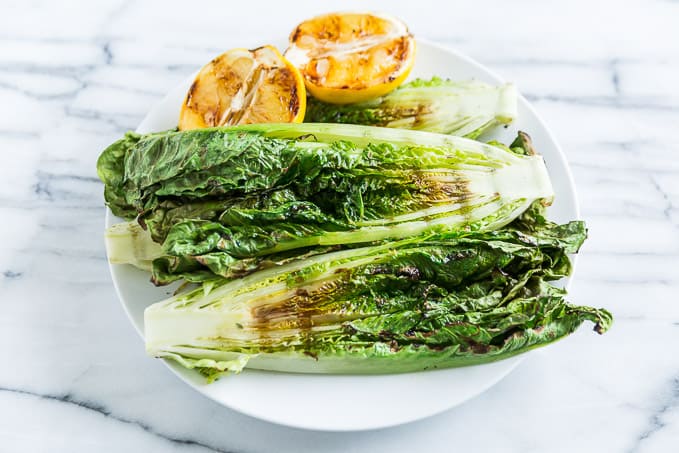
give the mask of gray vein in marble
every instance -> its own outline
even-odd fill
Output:
[[[615,170],[639,174],[647,174],[651,172],[655,174],[668,174],[672,175],[676,174],[679,175],[679,169],[669,169],[655,168],[651,169],[636,166],[638,167],[616,167]],[[610,167],[603,165],[592,164],[587,162],[570,161],[570,166],[584,169],[600,171],[611,171]]]
[[[631,110],[656,111],[666,113],[675,113],[679,114],[679,106],[651,102],[648,100],[639,100],[632,98],[629,99],[617,96],[579,96],[539,95],[527,93],[523,95],[530,101],[536,102],[545,101],[578,105],[592,107],[599,107],[610,108],[618,110]]]
[[[0,206],[5,208],[29,211],[33,211],[44,212],[46,207],[53,207],[61,211],[70,210],[99,211],[100,215],[103,218],[104,213],[103,208],[103,204],[100,198],[92,197],[92,204],[83,204],[81,199],[77,204],[62,203],[65,201],[72,201],[70,200],[61,200],[34,199],[27,200],[0,198]],[[54,203],[59,200],[59,203]]]
[[[598,145],[610,147],[624,151],[630,151],[637,152],[639,146],[645,146],[652,145],[656,146],[662,144],[655,141],[649,140],[629,140],[627,141],[604,141],[596,143],[597,147]]]
[[[112,112],[108,111],[104,112],[98,110],[88,109],[74,108],[67,106],[64,110],[67,115],[79,118],[86,119],[94,119],[98,120],[105,119],[108,117],[114,117],[118,116],[123,117],[134,119],[139,117],[141,115],[137,114],[118,112]]]
[[[102,46],[102,50],[104,54],[105,60],[104,58],[104,63],[107,65],[111,65],[113,61],[113,54],[110,47],[110,42],[106,41]]]
[[[86,84],[80,82],[80,86],[72,90],[56,94],[42,94],[33,92],[29,90],[19,88],[18,86],[8,83],[0,82],[0,89],[10,90],[39,101],[48,101],[74,98],[80,91],[86,87]]]
[[[88,87],[106,88],[114,90],[119,91],[135,94],[139,94],[152,97],[157,97],[159,98],[165,95],[167,93],[160,91],[152,91],[143,89],[128,85],[123,85],[107,83],[93,82],[89,82],[85,84]]]
[[[663,210],[664,217],[674,225],[671,214],[675,208],[670,197],[662,188],[653,175],[649,175],[649,179],[654,188],[662,197],[665,203],[665,206]]]
[[[650,317],[643,315],[622,315],[618,313],[615,313],[615,322],[619,323],[622,321],[641,321],[650,322],[665,323],[669,321],[665,319],[659,319],[654,317]],[[675,326],[679,325],[679,322],[672,322],[669,324]],[[635,405],[636,408],[640,408],[639,407]]]
[[[38,225],[42,230],[47,231],[57,231],[61,232],[68,231],[77,232],[81,230],[81,226],[77,223],[63,224],[57,224],[44,222],[40,222]]]
[[[610,69],[611,73],[611,82],[613,86],[615,94],[618,96],[621,94],[620,83],[620,78],[618,66],[618,58],[611,60],[609,64]]]
[[[42,159],[42,163],[75,163],[80,162],[76,159],[71,157],[67,158],[56,156],[47,156]]]
[[[181,71],[188,77],[192,73],[200,68],[200,65],[192,64],[163,64],[141,63],[116,63],[111,65],[120,68],[150,70],[150,69],[157,70],[167,71],[172,73]]]
[[[618,218],[623,217],[624,219],[643,220],[647,220],[651,218],[655,219],[657,216],[653,214],[651,215],[647,214],[647,212],[655,212],[655,210],[643,204],[627,202],[623,202],[621,205],[624,209],[622,213],[618,212],[617,215],[604,209],[600,208],[596,214],[588,214],[587,217],[590,218],[596,216],[612,218],[616,217]],[[661,217],[663,221],[667,221],[667,218],[661,213]],[[641,209],[645,209],[643,213],[637,212]]]
[[[59,37],[23,36],[6,34],[0,33],[0,41],[12,41],[30,43],[60,44],[70,45],[68,44],[85,44],[90,43],[94,40],[91,38],[67,37]]]
[[[0,392],[5,392],[30,397],[34,397],[39,399],[72,405],[82,409],[94,412],[114,421],[130,425],[135,426],[152,435],[160,438],[176,445],[200,447],[212,452],[221,453],[234,453],[231,451],[222,449],[193,439],[174,437],[154,430],[152,426],[142,421],[130,419],[114,414],[104,405],[84,400],[79,399],[71,393],[59,394],[43,394],[21,389],[17,389],[0,387]]]
[[[61,209],[69,206],[68,204],[64,205],[64,202],[68,203],[73,202],[80,202],[76,207],[85,209],[92,208],[104,209],[100,199],[101,193],[101,184],[97,177],[91,176],[74,175],[68,174],[63,175],[46,173],[39,171],[36,174],[37,181],[31,186],[35,198],[26,203],[32,203],[36,201],[48,203]],[[76,186],[70,183],[78,183]],[[94,184],[95,189],[91,190]],[[0,199],[0,204],[4,201]]]
[[[625,64],[636,64],[645,65],[663,63],[669,61],[665,58],[660,59],[646,58],[620,58],[622,57],[575,60],[546,58],[514,58],[510,59],[496,58],[491,57],[484,60],[490,65],[515,66],[560,66],[588,68],[597,67],[610,67],[614,62],[616,65]]]
[[[62,65],[54,66],[29,63],[9,63],[11,64],[0,63],[0,72],[13,73],[25,73],[52,76],[83,76],[101,67],[103,64]],[[172,72],[180,71],[186,73],[187,76],[201,67],[195,64],[163,64],[141,63],[128,63],[120,64],[111,62],[110,66],[133,69],[154,69]],[[104,56],[106,59],[106,52]]]
[[[0,66],[0,72],[19,73],[26,73],[52,76],[56,75],[61,76],[74,76],[83,75],[92,71],[101,65],[95,64],[71,65],[59,65],[57,66],[43,65],[32,63],[2,63]]]
[[[664,415],[679,406],[679,377],[674,377],[669,384],[669,394],[665,400],[652,412],[647,424],[648,426],[639,436],[632,447],[628,451],[628,453],[633,453],[638,452],[646,441],[667,426],[667,422],[662,419]]]
[[[81,175],[74,174],[58,173],[53,173],[42,171],[38,171],[37,174],[38,178],[42,180],[63,180],[76,181],[96,183],[96,184],[101,185],[101,181],[98,177]]]
[[[616,285],[629,285],[633,286],[646,285],[655,285],[670,286],[679,285],[679,280],[669,279],[653,279],[643,278],[635,279],[627,278],[623,279],[607,278],[599,278],[597,277],[593,278],[583,274],[584,275],[578,275],[578,279],[588,283],[594,283]]]
[[[104,123],[113,127],[115,132],[121,134],[136,127],[135,125],[139,123],[141,116],[132,114],[122,113],[118,113],[102,112],[94,110],[76,109],[66,105],[63,110],[65,116],[74,118],[87,120]],[[130,120],[123,123],[119,122],[115,117],[122,117]]]
[[[34,194],[38,196],[38,198],[45,199],[49,201],[55,200],[54,199],[52,192],[49,186],[46,182],[42,181],[38,181],[33,187]]]
[[[74,250],[56,249],[43,248],[37,250],[31,249],[31,253],[34,255],[45,255],[54,256],[62,258],[74,258],[80,260],[88,259],[88,260],[108,262],[107,258],[104,252],[98,253],[92,253]]]
[[[20,278],[23,274],[23,272],[19,272],[10,270],[5,270],[2,275],[6,279],[15,279]]]
[[[14,129],[12,130],[6,130],[0,129],[0,138],[23,139],[35,139],[40,138],[41,134],[35,131],[23,131]]]
[[[679,252],[673,253],[645,252],[641,251],[637,252],[613,251],[588,251],[585,253],[589,256],[606,256],[629,257],[679,257]]]

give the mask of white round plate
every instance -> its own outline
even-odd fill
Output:
[[[168,367],[185,382],[206,396],[230,408],[267,421],[299,428],[333,431],[367,430],[392,426],[424,418],[449,409],[481,393],[499,381],[518,365],[522,355],[490,364],[404,374],[368,376],[350,375],[311,375],[245,370],[239,375],[227,376],[212,384],[206,384],[203,376],[167,361]],[[565,159],[556,142],[537,114],[524,98],[519,97],[518,120],[509,129],[498,128],[487,136],[509,144],[519,129],[531,134],[536,149],[544,156],[556,195],[549,217],[559,223],[579,218],[573,182]],[[503,82],[501,78],[466,56],[434,44],[419,40],[417,59],[411,77],[429,77],[434,75],[459,80],[472,78],[495,84]],[[135,328],[143,336],[143,311],[149,305],[165,298],[173,292],[175,286],[156,288],[149,281],[149,275],[128,265],[111,265],[111,272],[115,286],[123,306]],[[176,128],[181,103],[194,77],[190,77],[174,89],[149,112],[136,131],[144,133]],[[107,226],[120,221],[108,211],[106,219]]]

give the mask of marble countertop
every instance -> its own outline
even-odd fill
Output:
[[[504,380],[480,396],[441,415],[395,428],[356,433],[324,433],[291,429],[263,422],[221,407],[185,386],[158,361],[147,359],[141,343],[118,303],[108,271],[102,240],[104,207],[94,164],[100,151],[125,131],[136,127],[147,110],[168,90],[220,51],[234,46],[252,46],[286,35],[299,18],[334,9],[386,9],[377,2],[240,2],[151,2],[74,0],[65,2],[4,2],[0,23],[0,353],[0,452],[38,451],[253,452],[501,451],[506,452],[669,452],[679,444],[679,193],[679,2],[669,0],[508,2],[500,0],[455,3],[456,7],[429,0],[390,2],[389,12],[406,20],[414,33],[464,52],[515,83],[542,114],[565,150],[576,180],[582,212],[589,225],[590,239],[582,250],[570,297],[575,303],[609,307],[616,317],[611,331],[600,338],[585,327],[566,340],[530,356]]]

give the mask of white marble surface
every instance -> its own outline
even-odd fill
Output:
[[[286,452],[469,451],[536,452],[670,452],[679,449],[679,88],[679,1],[503,1],[457,2],[445,7],[434,1],[372,2],[150,2],[77,0],[66,2],[0,2],[0,376],[0,451]],[[102,243],[103,216],[102,187],[95,174],[95,161],[102,148],[138,123],[150,106],[175,84],[221,50],[236,46],[254,46],[286,35],[299,19],[317,12],[353,8],[385,9],[407,21],[415,35],[442,42],[470,55],[517,84],[551,126],[567,154],[577,182],[582,211],[591,236],[582,251],[571,297],[575,303],[610,307],[617,319],[611,331],[600,338],[585,328],[561,343],[532,355],[506,379],[486,393],[447,413],[405,426],[370,432],[336,434],[287,429],[241,415],[211,402],[184,385],[158,361],[146,358],[142,345],[122,311],[111,284]]]

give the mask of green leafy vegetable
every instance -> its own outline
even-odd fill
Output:
[[[511,149],[498,144],[490,145],[462,138],[424,132],[334,124],[266,124],[127,137],[108,148],[100,159],[100,174],[113,196],[106,198],[114,213],[130,217],[129,212],[138,212],[138,221],[147,228],[156,242],[163,243],[163,251],[169,258],[154,265],[154,282],[161,284],[182,277],[190,279],[190,271],[208,268],[218,275],[229,277],[243,273],[242,260],[258,261],[261,256],[304,252],[309,248],[356,244],[418,236],[430,232],[478,231],[493,230],[508,224],[536,200],[549,200],[554,194],[541,156],[530,155],[528,141]],[[124,165],[110,164],[122,155]],[[198,273],[194,279],[203,279],[210,274]]]
[[[595,329],[602,334],[611,324],[611,315],[605,310],[568,305],[564,299],[565,292],[547,283],[570,274],[568,254],[577,251],[587,234],[582,221],[559,225],[545,221],[538,203],[510,225],[498,231],[473,232],[464,236],[442,233],[310,256],[230,281],[223,279],[150,306],[145,313],[146,351],[154,356],[172,359],[187,367],[195,368],[213,379],[225,371],[239,372],[243,367],[299,372],[368,373],[400,372],[484,363],[504,358],[550,343],[572,332],[586,319],[595,323]]]
[[[388,373],[477,364],[501,359],[559,340],[589,319],[602,334],[613,320],[606,310],[567,304],[564,291],[549,283],[571,274],[570,254],[576,253],[586,237],[585,224],[577,220],[560,226],[545,219],[544,209],[554,195],[545,166],[524,132],[509,146],[428,132],[338,124],[267,124],[141,135],[131,133],[105,150],[98,162],[98,172],[105,185],[105,199],[115,214],[128,220],[107,231],[107,249],[112,263],[129,263],[152,272],[152,280],[159,285],[181,278],[201,286],[148,307],[145,313],[146,348],[150,355],[172,359],[213,379],[225,372],[238,372],[246,366],[260,369],[317,373]]]
[[[310,97],[307,102],[306,122],[346,123],[420,130],[475,138],[491,127],[500,124],[508,124],[516,118],[517,102],[516,88],[510,84],[494,86],[478,81],[469,81],[457,82],[434,77],[428,81],[418,79],[402,86],[385,96],[365,103],[344,105],[327,104]]]

